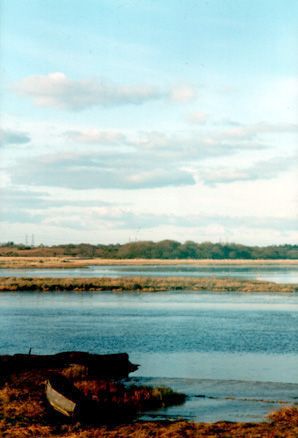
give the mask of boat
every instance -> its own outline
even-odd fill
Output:
[[[80,394],[78,390],[65,378],[61,375],[56,374],[50,377],[46,382],[46,396],[49,403],[54,410],[66,416],[70,417],[74,417],[78,409],[79,404],[80,400]]]

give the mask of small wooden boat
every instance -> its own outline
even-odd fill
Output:
[[[49,378],[46,383],[46,396],[50,405],[58,412],[66,416],[71,417],[75,416],[79,404],[80,398],[80,394],[78,390],[66,379],[61,375],[54,375]]]

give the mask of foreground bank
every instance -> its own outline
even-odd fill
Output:
[[[298,292],[298,284],[279,284],[271,282],[255,280],[251,280],[216,278],[192,278],[170,277],[156,278],[150,277],[100,278],[48,278],[38,277],[32,278],[2,277],[0,285],[0,292],[27,291],[86,291],[112,291],[116,292],[129,291],[148,292],[190,290],[197,291],[204,291],[227,292],[231,291],[246,292]]]
[[[47,376],[45,372],[26,372],[13,374],[10,379],[2,383],[0,390],[0,436],[8,438],[42,437],[47,438],[122,438],[130,437],[134,438],[151,437],[168,438],[189,437],[228,437],[233,438],[238,437],[289,438],[298,436],[298,407],[293,405],[271,414],[266,421],[259,423],[236,423],[220,421],[215,423],[197,423],[185,421],[142,421],[130,419],[121,419],[121,421],[113,421],[108,424],[104,419],[100,423],[94,424],[77,420],[66,419],[51,411],[43,395],[43,382]],[[112,382],[103,382],[99,385],[100,393],[103,399],[113,396],[113,404],[116,395],[116,402],[127,402],[140,404],[146,402],[163,402],[164,395],[149,388],[133,388],[119,397],[119,385]],[[89,381],[87,386],[78,379],[77,384],[79,389],[94,392],[93,380]],[[75,378],[77,370],[72,368],[65,370],[64,376]]]
[[[227,422],[207,423],[195,423],[183,421],[171,422],[172,421],[156,422],[138,422],[113,426],[89,427],[82,427],[82,425],[60,425],[52,426],[48,425],[12,426],[4,426],[0,419],[0,430],[4,438],[26,438],[24,437],[62,438],[145,438],[149,437],[154,438],[179,438],[183,437],[200,438],[206,437],[211,438],[219,437],[226,438],[293,438],[298,436],[298,413],[297,408],[287,408],[272,415],[268,422],[255,424],[249,423],[231,423]]]

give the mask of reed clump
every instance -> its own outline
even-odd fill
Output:
[[[100,408],[110,407],[111,411],[125,409],[125,411],[136,412],[151,409],[156,409],[182,403],[185,401],[185,395],[173,391],[169,388],[164,387],[134,386],[136,385],[126,386],[120,383],[116,383],[112,381],[102,380],[83,380],[75,383],[75,385],[86,398],[97,402]]]
[[[70,422],[58,414],[54,415],[54,411],[50,407],[45,397],[45,381],[53,374],[60,370],[29,370],[12,374],[3,381],[0,390],[0,437],[20,437],[55,436],[54,432],[64,437],[63,432],[74,433],[79,427],[81,431],[90,428],[98,416],[101,425],[105,423],[105,417],[101,418],[102,412],[110,416],[114,422],[126,421],[140,411],[148,409],[154,409],[184,402],[185,398],[184,394],[178,394],[167,388],[155,388],[132,385],[128,386],[118,381],[90,378],[86,377],[86,367],[78,365],[65,368],[62,372],[76,387],[82,395],[82,405],[89,401],[94,403],[90,405],[96,416],[89,418],[90,424],[86,423],[86,417],[79,417]],[[73,436],[82,436],[74,434]]]
[[[269,415],[269,420],[273,423],[271,424],[278,424],[280,428],[281,427],[287,428],[291,427],[292,428],[297,428],[297,433],[298,431],[298,407],[297,405],[293,405],[291,406],[287,406],[284,408],[277,411],[273,412]],[[297,435],[298,437],[298,432]]]

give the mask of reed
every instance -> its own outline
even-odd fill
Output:
[[[271,282],[256,280],[247,280],[227,278],[200,278],[164,277],[160,278],[148,277],[100,278],[46,278],[40,277],[32,278],[2,277],[0,285],[0,292],[31,291],[45,292],[50,291],[73,291],[77,292],[108,291],[118,292],[127,291],[150,292],[167,291],[181,291],[185,290],[200,291],[231,292],[235,291],[242,292],[298,292],[298,284],[278,284]]]
[[[143,258],[123,259],[91,258],[76,258],[69,256],[60,255],[55,257],[51,256],[42,256],[38,255],[25,257],[20,255],[16,257],[12,256],[0,256],[0,268],[8,268],[15,269],[32,268],[36,269],[41,268],[76,268],[88,266],[104,266],[127,265],[136,265],[140,266],[147,265],[182,265],[215,266],[221,266],[232,265],[240,266],[244,265],[248,266],[263,265],[298,265],[298,259],[147,259]]]
[[[92,427],[79,419],[69,422],[65,422],[65,418],[52,415],[44,396],[44,382],[55,370],[44,369],[21,372],[13,374],[7,380],[2,382],[0,390],[0,436],[14,437],[39,436],[48,437],[55,431],[59,430],[59,435],[64,436],[62,431],[66,429],[72,432],[79,426],[81,430]],[[125,421],[125,415],[135,415],[138,411],[163,407],[184,402],[186,396],[176,393],[168,388],[154,388],[146,386],[127,386],[120,382],[101,379],[88,379],[85,375],[84,367],[75,366],[64,369],[61,373],[69,378],[80,391],[85,400],[90,400],[95,403],[100,415],[102,411],[112,414],[113,421],[117,418],[115,413],[121,414],[121,422]],[[33,429],[35,434],[30,435]],[[9,434],[4,434],[9,430]]]
[[[199,438],[206,437],[213,438],[217,437],[236,438],[293,438],[298,436],[298,408],[294,405],[282,409],[269,415],[268,420],[261,423],[233,423],[221,421],[214,423],[195,423],[182,420],[178,421],[138,421],[130,422],[124,421],[119,424],[100,425],[88,424],[79,421],[73,422],[60,421],[49,415],[42,395],[43,391],[42,382],[47,377],[44,370],[41,374],[35,371],[22,373],[11,377],[10,381],[3,382],[0,391],[0,436],[6,438],[24,438],[29,437],[58,438],[148,438],[169,438],[192,437]],[[108,382],[95,384],[95,388],[92,388],[91,382],[86,384],[87,391],[92,395],[100,390],[109,390],[113,396],[119,390]],[[75,381],[80,383],[80,369],[65,371],[70,375],[76,376]],[[162,391],[157,390],[158,397],[163,396]]]

